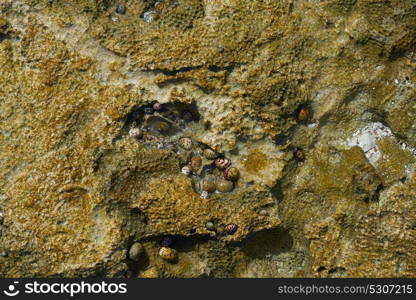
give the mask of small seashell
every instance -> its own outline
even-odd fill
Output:
[[[8,257],[8,252],[7,251],[3,251],[1,254],[2,257]]]
[[[199,186],[202,191],[207,191],[205,192],[211,193],[215,192],[216,188],[216,186],[214,182],[210,180],[204,179],[200,181]]]
[[[297,117],[299,122],[306,122],[309,118],[310,112],[309,108],[305,107],[301,109],[300,110]]]
[[[216,188],[219,192],[223,192],[224,193],[229,192],[233,190],[234,185],[232,181],[230,181],[223,179],[218,179],[216,182]]]
[[[157,102],[153,104],[153,109],[154,111],[158,111],[162,110],[162,104],[161,104]]]
[[[261,209],[263,210],[260,210],[259,214],[263,216],[268,216],[269,214],[267,210],[265,209]]]
[[[208,221],[205,225],[205,228],[210,231],[214,231],[215,229],[215,225],[212,221]]]
[[[200,156],[195,156],[191,158],[190,164],[191,168],[195,171],[197,171],[201,168],[202,164],[202,160]]]
[[[204,153],[204,157],[209,160],[213,160],[217,158],[218,156],[218,154],[213,150],[209,148],[207,148],[202,152]]]
[[[129,136],[132,137],[139,139],[142,138],[143,134],[142,130],[139,128],[131,128],[129,131]]]
[[[163,259],[167,261],[172,262],[176,260],[177,258],[177,251],[171,248],[165,247],[161,247],[159,251],[159,256]]]
[[[181,169],[181,173],[187,176],[189,176],[192,172],[192,168],[189,166],[185,166]]]
[[[145,12],[143,16],[143,20],[148,23],[154,22],[153,21],[158,19],[159,16],[157,12],[152,10],[150,11]]]
[[[305,156],[304,152],[302,148],[296,148],[293,153],[294,157],[297,161],[301,162],[305,160]]]
[[[118,5],[117,5],[116,9],[116,13],[121,14],[125,14],[126,12],[126,7],[124,5],[120,4]]]
[[[240,174],[238,169],[234,167],[229,167],[224,171],[224,175],[225,179],[232,181],[237,181],[239,177]]]
[[[158,278],[160,276],[159,273],[159,272],[156,267],[152,267],[142,272],[140,278]]]
[[[225,230],[227,234],[231,235],[235,233],[238,229],[238,226],[235,224],[229,224],[225,226]]]
[[[181,147],[187,150],[190,150],[192,148],[193,144],[192,139],[191,139],[187,137],[183,137],[181,138],[180,138],[178,142]]]
[[[163,0],[159,1],[158,1],[154,4],[154,8],[158,10],[161,10],[159,9],[163,8],[164,2],[163,4]]]
[[[200,195],[200,198],[203,199],[208,199],[209,195],[210,194],[206,191],[202,191]]]
[[[223,170],[224,170],[230,167],[231,165],[231,161],[229,159],[225,158],[217,158],[215,161],[215,165],[218,169]]]
[[[144,252],[144,249],[141,243],[135,242],[130,248],[129,253],[129,257],[131,260],[138,261],[140,257]]]

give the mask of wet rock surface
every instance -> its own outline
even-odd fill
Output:
[[[87,276],[124,277],[366,277],[414,277],[416,268],[415,190],[416,108],[416,1],[340,0],[314,1],[299,0],[219,1],[190,0],[142,1],[59,1],[5,0],[0,2],[0,201],[0,253],[0,275],[4,277]]]

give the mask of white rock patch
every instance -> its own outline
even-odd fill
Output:
[[[347,142],[347,145],[350,147],[358,146],[364,151],[365,155],[369,162],[373,165],[380,159],[381,153],[377,145],[377,141],[385,137],[393,136],[392,130],[386,126],[379,122],[375,122],[355,131],[352,136]]]

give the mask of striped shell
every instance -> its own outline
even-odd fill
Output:
[[[238,227],[236,224],[229,224],[225,226],[225,230],[227,233],[227,234],[231,235],[235,233],[237,231]]]
[[[215,161],[215,166],[219,169],[221,170],[225,170],[231,166],[231,161],[229,159],[225,158],[217,158]]]

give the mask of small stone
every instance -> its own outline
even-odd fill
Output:
[[[143,134],[142,130],[139,128],[131,128],[129,131],[129,136],[132,137],[139,139],[142,138]]]
[[[213,222],[209,221],[205,224],[205,228],[210,231],[214,231],[215,229],[215,224]]]
[[[268,216],[269,214],[267,210],[263,209],[258,213],[263,216]]]
[[[161,242],[161,246],[164,247],[168,247],[172,246],[173,242],[174,241],[172,237],[168,236],[166,236],[162,238]]]
[[[206,191],[202,191],[200,195],[200,198],[203,199],[208,199],[209,195],[210,194]]]
[[[159,272],[156,267],[152,267],[146,270],[141,273],[140,278],[158,278],[160,276],[159,273]]]
[[[141,243],[136,242],[130,247],[129,254],[129,258],[134,261],[138,261],[140,257],[144,252],[144,248]]]
[[[274,140],[276,145],[282,146],[286,144],[288,140],[288,137],[287,136],[283,134],[280,134],[276,136]]]
[[[8,252],[7,251],[3,251],[1,254],[2,257],[8,257]]]
[[[167,247],[161,247],[159,251],[159,256],[163,259],[170,262],[174,262],[177,258],[177,251],[171,248]]]
[[[237,231],[238,227],[236,224],[229,224],[225,226],[225,230],[227,233],[227,234],[231,235],[235,233]]]
[[[150,115],[154,113],[154,111],[152,107],[145,107],[144,110],[145,114],[146,114]]]
[[[121,14],[125,14],[126,12],[126,7],[124,5],[120,4],[118,5],[117,5],[116,9],[116,13]]]
[[[203,153],[204,153],[204,157],[209,160],[213,160],[217,158],[218,156],[218,154],[213,150],[209,148],[205,149]]]
[[[185,166],[181,169],[181,173],[187,176],[189,176],[192,172],[192,168],[189,166]]]
[[[233,190],[234,185],[232,181],[230,181],[223,179],[218,179],[216,183],[216,189],[220,192],[224,193],[229,192]]]

